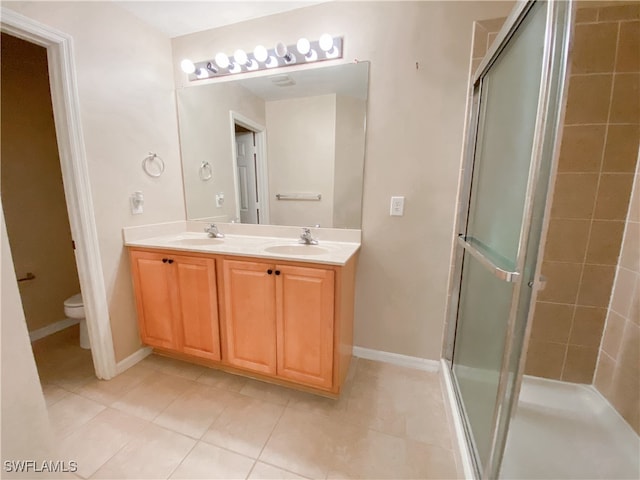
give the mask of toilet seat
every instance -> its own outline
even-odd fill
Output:
[[[83,294],[79,293],[67,298],[64,302],[64,306],[72,308],[77,307],[84,307],[83,302],[82,295]]]
[[[82,294],[78,293],[68,298],[64,302],[64,309],[65,315],[69,318],[78,320],[80,327],[80,346],[85,349],[90,349],[90,343],[86,321]]]

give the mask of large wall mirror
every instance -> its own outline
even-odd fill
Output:
[[[369,63],[365,62],[354,63],[195,86],[178,90],[177,96],[187,219],[226,222],[258,223],[263,224],[359,229],[361,225],[362,193]]]

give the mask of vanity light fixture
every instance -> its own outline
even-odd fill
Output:
[[[237,48],[231,58],[223,52],[217,53],[214,58],[195,63],[189,59],[182,60],[181,65],[182,70],[187,74],[190,81],[213,78],[235,74],[274,68],[342,58],[343,52],[343,37],[334,37],[325,33],[317,41],[311,41],[306,38],[300,38],[295,45],[286,45],[282,42],[278,42],[273,48],[268,49],[262,45],[256,46],[252,53]]]

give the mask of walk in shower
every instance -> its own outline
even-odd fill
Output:
[[[638,187],[629,202],[636,173],[640,132],[640,4],[607,2],[587,3],[533,1],[517,4],[509,18],[475,26],[492,43],[483,57],[474,61],[469,102],[469,112],[444,351],[445,372],[469,460],[467,473],[483,478],[638,478],[639,386],[640,370],[638,302],[639,255]],[[504,23],[494,34],[486,29]]]

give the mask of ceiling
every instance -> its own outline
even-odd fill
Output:
[[[280,1],[238,1],[116,1],[115,3],[166,34],[170,37],[174,37],[266,16],[312,5],[323,2],[318,0]]]

